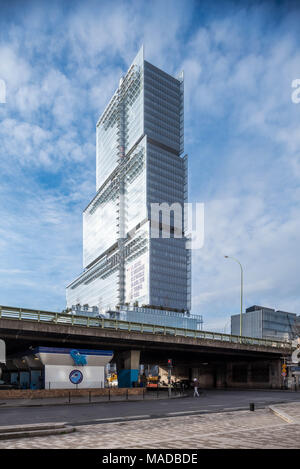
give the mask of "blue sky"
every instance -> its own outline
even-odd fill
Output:
[[[185,150],[189,155],[190,201],[205,203],[205,242],[203,249],[193,252],[193,312],[204,314],[204,328],[229,332],[230,314],[239,313],[239,267],[232,261],[224,259],[224,253],[236,257],[243,263],[245,274],[245,307],[257,304],[300,313],[299,297],[300,261],[300,106],[291,101],[291,82],[300,76],[300,11],[297,2],[245,2],[155,1],[74,1],[63,2],[0,1],[0,79],[6,80],[7,92],[6,104],[0,104],[0,304],[61,311],[65,306],[65,286],[80,273],[82,264],[82,211],[95,193],[95,123],[142,43],[145,47],[146,59],[174,75],[184,68],[185,78]]]

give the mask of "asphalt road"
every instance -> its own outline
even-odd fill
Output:
[[[74,425],[92,423],[101,423],[107,421],[122,421],[130,419],[172,417],[196,413],[249,409],[249,403],[254,402],[256,407],[262,408],[272,404],[296,401],[300,402],[300,392],[279,391],[219,390],[209,390],[198,398],[188,397],[183,398],[130,402],[114,402],[68,405],[57,405],[34,407],[28,407],[0,408],[0,426],[53,422],[67,422]]]

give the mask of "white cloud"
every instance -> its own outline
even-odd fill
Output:
[[[7,301],[11,298],[30,307],[64,307],[64,286],[79,272],[81,263],[81,211],[94,194],[95,180],[95,126],[97,119],[141,44],[145,44],[146,59],[172,73],[185,69],[186,150],[190,153],[190,183],[192,199],[206,202],[206,234],[204,248],[193,255],[194,310],[204,314],[205,327],[225,327],[229,314],[239,311],[239,267],[222,256],[226,254],[237,256],[245,267],[245,305],[260,303],[287,310],[299,311],[298,284],[300,259],[299,248],[300,107],[291,103],[291,81],[300,77],[299,33],[296,27],[300,12],[284,13],[272,24],[272,7],[263,4],[231,9],[209,21],[198,13],[198,3],[166,2],[142,2],[76,2],[63,13],[59,5],[31,8],[13,23],[2,24],[5,35],[0,48],[0,77],[6,80],[8,90],[7,105],[0,107],[1,208],[0,251],[4,264],[0,274]],[[14,290],[14,271],[18,295],[10,296]],[[32,270],[30,277],[21,271]]]

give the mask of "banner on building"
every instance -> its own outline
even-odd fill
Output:
[[[142,298],[147,296],[148,288],[148,268],[147,255],[143,255],[126,267],[126,302],[130,303],[137,300],[141,301]]]

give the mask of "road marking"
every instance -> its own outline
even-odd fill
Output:
[[[182,415],[187,414],[198,413],[202,410],[198,409],[200,410],[190,411],[186,411],[176,412],[168,413],[165,415]]]
[[[240,409],[238,410],[247,410],[248,408],[247,406],[247,409],[245,405],[244,407],[239,406],[235,406],[237,407],[224,408],[221,410],[228,411]]]
[[[108,418],[96,419],[92,419],[91,422],[99,422],[108,420],[112,421],[110,420],[119,420],[123,418],[124,417],[106,417]],[[85,419],[84,421],[86,421]]]
[[[151,416],[149,415],[137,415],[133,416],[129,415],[130,416],[118,417],[112,417],[114,418],[109,417],[101,419],[97,419],[97,421],[110,420],[124,420],[142,418],[148,418]]]
[[[126,419],[131,418],[129,419],[140,418],[148,418],[151,416],[149,415],[141,415],[131,416],[132,415],[124,417],[120,417],[118,418]]]

